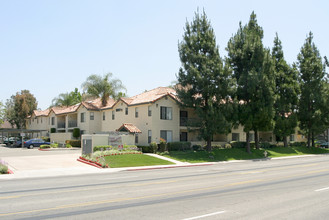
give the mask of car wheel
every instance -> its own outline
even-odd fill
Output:
[[[29,149],[33,149],[34,146],[31,144],[30,146],[29,144]]]

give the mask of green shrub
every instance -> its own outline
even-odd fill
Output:
[[[81,141],[79,140],[66,140],[65,143],[68,144],[69,144],[73,147],[81,147]]]
[[[232,148],[231,144],[227,143],[224,145],[225,150],[226,149],[228,149]]]
[[[4,165],[0,164],[0,174],[7,174],[8,172],[8,167]]]
[[[149,146],[138,146],[139,150],[140,148],[142,152],[145,153],[153,153],[153,149]]]
[[[245,148],[246,146],[246,142],[235,141],[231,141],[230,143],[233,149],[234,148]]]
[[[74,128],[73,130],[73,134],[72,134],[74,138],[78,139],[80,136],[80,129],[78,128]]]
[[[181,151],[190,150],[191,148],[191,142],[171,142],[167,144],[168,146],[168,151]],[[200,145],[196,145],[194,146],[198,146]],[[194,147],[193,148],[194,150]]]
[[[8,167],[6,162],[1,160],[0,161],[0,174],[7,174],[8,172]]]
[[[40,145],[40,149],[46,149],[52,147],[49,145]]]
[[[102,151],[111,150],[112,148],[112,146],[108,145],[102,145],[100,146],[96,146],[93,148],[93,152]]]
[[[56,133],[56,128],[51,128],[50,131],[50,133]]]
[[[200,145],[193,145],[192,148],[194,151],[201,151],[202,150],[202,146]]]
[[[156,142],[151,142],[150,145],[151,150],[150,148],[151,152],[152,150],[152,153],[156,153],[158,149],[158,146]]]
[[[290,146],[293,147],[306,147],[306,142],[290,142]]]
[[[66,144],[66,148],[71,148],[73,147],[69,144]]]
[[[167,151],[167,143],[164,141],[160,141],[159,148],[160,152],[164,152]]]
[[[58,148],[58,143],[51,143],[50,146],[52,148]]]
[[[50,137],[41,137],[42,140],[46,142],[50,142]]]
[[[267,142],[262,142],[264,143],[260,143],[260,147],[266,149],[271,148],[271,144]]]

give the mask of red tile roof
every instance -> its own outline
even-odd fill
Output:
[[[169,96],[176,100],[178,100],[176,96],[176,92],[174,89],[167,87],[158,87],[158,88],[148,91],[145,92],[141,94],[134,96],[130,98],[120,98],[129,105],[134,105],[146,103],[154,102],[160,99],[165,96]]]
[[[131,133],[142,133],[140,129],[139,129],[134,125],[130,123],[126,123],[124,124],[118,129],[116,130],[119,131],[127,131]]]
[[[123,97],[116,101],[110,98],[105,106],[103,106],[100,98],[88,101],[83,102],[72,106],[64,107],[53,107],[44,111],[36,110],[35,109],[34,113],[36,117],[41,116],[48,116],[52,110],[56,115],[73,113],[77,111],[81,105],[82,105],[89,110],[99,111],[100,110],[112,108],[117,102],[121,100],[129,106],[131,105],[135,105],[154,102],[166,96],[169,96],[175,100],[178,100],[175,90],[171,88],[167,87],[158,87],[158,88],[151,90],[129,98]]]

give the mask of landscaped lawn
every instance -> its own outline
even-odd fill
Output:
[[[298,155],[313,154],[322,154],[329,153],[329,149],[319,148],[314,148],[316,147],[311,148],[303,147],[290,147],[286,148],[282,147],[277,147],[273,148],[267,149],[268,155],[269,157],[273,157],[292,156]]]
[[[264,151],[266,150],[268,153],[268,157],[274,157],[289,156],[309,154],[318,154],[329,153],[329,149],[313,148],[309,149],[305,147],[290,147],[286,148],[282,147],[275,147],[268,149],[259,149],[261,150],[252,149],[252,154],[248,154],[244,148],[222,149],[215,149],[209,153],[205,151],[187,151],[183,152],[181,151],[173,151],[169,152],[169,155],[163,155],[170,158],[184,162],[196,163],[203,162],[228,161],[231,160],[238,160],[257,159],[264,158]]]
[[[116,155],[106,156],[105,158],[106,164],[108,164],[110,168],[129,167],[145,166],[160,165],[167,165],[174,164],[174,163],[164,160],[154,157],[148,155],[138,154],[125,154],[123,155]]]

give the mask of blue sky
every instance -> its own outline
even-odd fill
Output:
[[[264,37],[263,42],[266,47],[272,48],[276,31],[282,42],[286,60],[290,63],[294,63],[309,31],[314,33],[314,41],[320,52],[321,56],[329,56],[329,30],[328,26],[329,16],[329,1],[322,0],[304,1],[227,1],[203,0],[197,1],[187,0],[148,1],[138,0],[124,1],[96,0],[46,0],[9,1],[1,0],[0,5],[0,72],[1,80],[0,101],[4,102],[17,92],[27,88],[36,98],[38,102],[38,108],[45,109],[51,104],[52,99],[62,93],[71,91],[77,87],[81,91],[81,85],[89,75],[112,72],[115,78],[120,79],[127,88],[127,95],[132,96],[160,86],[168,86],[176,77],[180,64],[177,46],[182,37],[186,20],[191,22],[197,8],[204,9],[215,31],[217,43],[222,57],[226,55],[225,48],[230,37],[237,32],[240,20],[243,24],[248,22],[251,12],[255,11],[259,25],[264,28]]]

